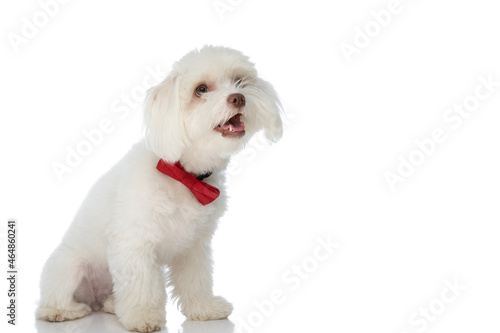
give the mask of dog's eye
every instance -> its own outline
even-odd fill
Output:
[[[207,93],[209,91],[206,85],[201,85],[196,88],[195,92],[198,97],[201,97],[201,95]]]
[[[236,78],[235,81],[235,85],[238,86],[242,86],[243,80],[242,78]]]

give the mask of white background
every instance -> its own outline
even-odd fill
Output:
[[[41,267],[60,239],[93,182],[108,169],[141,137],[141,105],[129,108],[130,114],[121,120],[112,108],[141,84],[151,67],[167,73],[172,63],[191,49],[210,43],[239,49],[250,57],[263,77],[273,83],[288,113],[284,136],[279,143],[268,147],[254,141],[236,161],[229,183],[231,202],[215,238],[215,291],[233,302],[235,310],[229,321],[182,324],[184,317],[169,303],[167,318],[168,332],[492,332],[500,329],[499,208],[500,189],[499,129],[500,85],[455,129],[443,119],[446,110],[474,95],[482,76],[500,82],[499,8],[490,0],[458,1],[400,0],[398,12],[381,28],[370,13],[386,9],[391,1],[228,1],[232,7],[220,16],[211,1],[68,1],[16,50],[7,36],[21,35],[25,17],[29,22],[42,10],[39,1],[2,2],[0,10],[1,33],[0,92],[1,174],[2,270],[6,271],[6,219],[18,220],[18,304],[16,329],[6,324],[7,286],[2,278],[2,332],[29,331],[51,332],[120,331],[120,325],[112,315],[96,315],[66,324],[35,323],[34,317]],[[113,128],[80,164],[58,180],[51,164],[65,161],[68,146],[73,149],[86,138],[82,133],[96,128],[103,119],[111,119]],[[419,148],[414,141],[430,139],[435,128],[443,130],[447,136],[393,192],[383,174],[397,171],[401,157],[406,159]],[[340,44],[360,42],[359,29],[372,28],[370,41],[347,61]],[[319,239],[337,241],[340,245],[331,255],[321,251],[323,262],[313,258]],[[446,280],[467,288],[454,294],[448,289]],[[271,293],[282,292],[279,304],[270,305]],[[417,313],[431,307],[432,319],[425,319]],[[309,274],[291,272],[292,267],[304,265]]]

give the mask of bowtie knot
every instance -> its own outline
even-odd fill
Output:
[[[174,179],[175,180],[180,182],[188,188],[192,192],[195,197],[202,205],[206,205],[212,202],[219,197],[220,193],[219,189],[216,188],[197,178],[195,174],[187,172],[179,162],[174,163],[176,164],[167,163],[161,159],[160,159],[157,165],[157,169],[161,172]],[[208,177],[209,175],[205,174],[204,177]]]

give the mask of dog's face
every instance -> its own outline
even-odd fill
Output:
[[[169,162],[180,161],[184,156],[196,154],[201,158],[215,160],[222,157],[226,157],[242,148],[252,135],[263,129],[267,138],[271,141],[277,141],[282,133],[281,106],[275,91],[270,84],[259,78],[253,64],[238,51],[221,47],[205,47],[200,50],[191,52],[175,63],[172,71],[164,81],[149,91],[145,109],[146,139],[147,146],[160,157]],[[210,161],[205,161],[204,165],[210,165]]]

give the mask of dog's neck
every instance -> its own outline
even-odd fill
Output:
[[[184,152],[179,160],[180,164],[184,167],[186,171],[194,174],[198,177],[199,176],[205,178],[209,176],[212,172],[225,170],[229,162],[229,157],[215,157],[205,153],[201,152]]]

